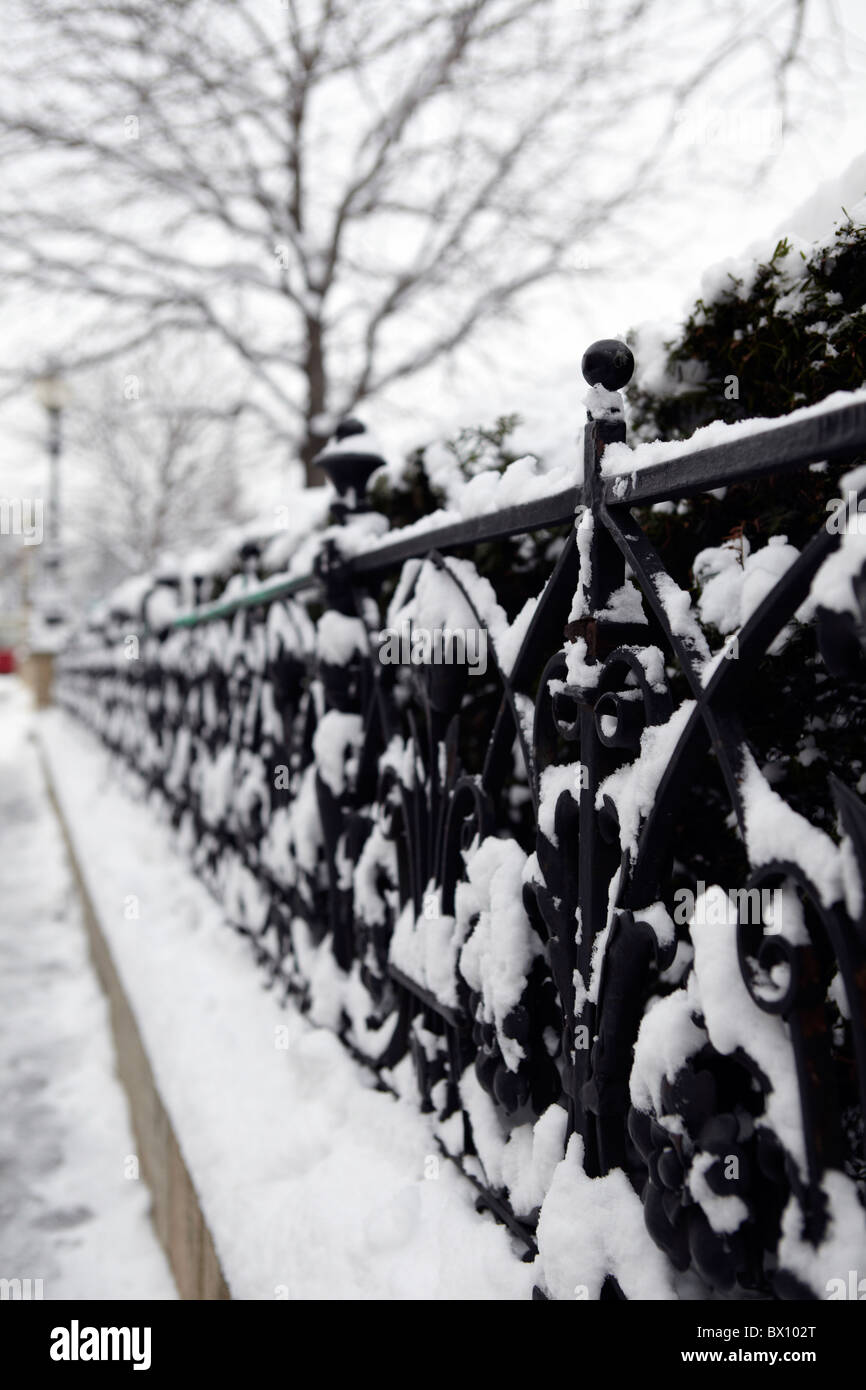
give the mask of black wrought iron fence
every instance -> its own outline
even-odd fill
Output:
[[[866,448],[866,404],[860,397],[778,421],[728,428],[722,441],[629,450],[619,395],[634,365],[625,345],[604,341],[583,358],[591,393],[582,472],[570,486],[474,517],[371,540],[363,525],[365,484],[376,461],[349,432],[327,461],[340,498],[313,569],[167,618],[150,596],[140,630],[120,613],[68,649],[59,663],[58,695],[168,808],[182,845],[272,977],[397,1092],[413,1091],[434,1122],[442,1150],[460,1163],[485,1203],[532,1251],[565,1151],[583,1181],[624,1174],[623,1203],[641,1201],[647,1230],[692,1293],[821,1298],[830,1277],[848,1278],[852,1250],[866,1263],[863,1120],[866,1079],[866,822],[859,731],[866,551],[854,503],[866,483],[857,473],[840,482],[840,506],[796,556],[783,546],[749,574],[729,543],[714,554],[732,605],[758,575],[737,620],[709,626],[648,537],[649,507],[824,463],[841,472]],[[787,651],[807,684],[803,730],[855,722],[854,755],[834,770],[794,749],[792,794],[764,747],[779,688],[768,674]],[[595,1297],[629,1294],[627,1262],[610,1253]],[[536,583],[523,597],[514,574]]]

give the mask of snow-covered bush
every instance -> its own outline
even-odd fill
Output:
[[[725,261],[705,274],[702,293],[677,334],[660,341],[658,328],[647,325],[632,336],[638,370],[628,390],[631,429],[639,439],[679,439],[712,422],[774,417],[821,401],[833,392],[866,386],[866,198],[826,238],[812,243],[793,236],[780,240],[767,257]],[[840,478],[866,459],[866,455],[742,483],[677,504],[661,503],[640,519],[675,579],[692,597],[713,648],[739,630],[759,601],[825,523],[843,494]],[[797,805],[828,827],[836,820],[824,776],[829,767],[845,766],[856,783],[866,771],[863,751],[866,715],[861,686],[866,667],[849,635],[845,719],[828,718],[825,668],[808,629],[815,605],[787,628],[762,671],[762,694],[751,710],[749,730],[761,759]]]

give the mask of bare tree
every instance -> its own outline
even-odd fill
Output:
[[[224,383],[204,374],[188,348],[176,342],[167,349],[146,348],[136,355],[133,372],[122,362],[91,371],[70,420],[67,490],[70,502],[64,540],[65,564],[72,586],[89,594],[103,592],[128,576],[152,569],[170,552],[181,554],[220,535],[227,525],[245,518],[238,472],[240,411],[225,399]]]
[[[11,294],[20,286],[60,297],[74,327],[64,356],[73,368],[128,354],[179,329],[230,346],[243,372],[244,402],[310,464],[336,416],[442,359],[549,277],[574,268],[574,248],[616,233],[625,211],[660,187],[675,114],[721,70],[747,73],[751,100],[792,87],[804,45],[806,0],[667,6],[658,0],[187,0],[7,0],[0,72],[0,270]],[[9,366],[5,386],[15,390],[21,371]]]

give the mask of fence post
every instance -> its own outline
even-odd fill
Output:
[[[611,596],[624,582],[624,561],[599,516],[603,504],[602,459],[606,445],[625,441],[626,430],[620,393],[631,377],[635,360],[626,345],[616,340],[599,340],[586,349],[581,368],[589,387],[584,441],[583,512],[577,524],[577,539],[581,560],[578,590],[567,633],[573,642],[584,642],[581,665],[587,682],[580,692],[580,742],[582,770],[580,791],[577,886],[580,938],[574,957],[579,976],[589,987],[595,943],[607,926],[609,910],[608,893],[620,859],[616,832],[610,834],[595,805],[599,786],[614,766],[612,754],[598,739],[596,710],[597,684],[607,654],[616,643],[613,630],[602,618]],[[602,1153],[605,1115],[620,1108],[613,1077],[609,1077],[603,1037],[597,1036],[598,1004],[586,997],[576,1003],[575,1036],[586,1040],[586,1047],[576,1047],[573,1096],[575,1127],[584,1135],[584,1164],[591,1177],[608,1169],[612,1155]]]
[[[346,785],[338,796],[317,773],[316,789],[325,842],[328,878],[329,911],[334,957],[343,969],[349,970],[354,954],[355,932],[353,895],[340,878],[340,859],[343,846],[363,832],[357,813],[357,787]],[[364,444],[365,425],[356,419],[345,419],[336,426],[334,442],[315,459],[335,487],[338,495],[331,508],[331,519],[334,526],[343,527],[351,517],[370,511],[365,492],[370,475],[386,461]],[[333,711],[346,715],[360,715],[364,707],[363,666],[357,655],[346,665],[334,665],[319,656],[316,670],[322,685],[325,715]],[[325,588],[325,608],[350,620],[359,618],[359,594],[347,576],[338,541],[332,536],[326,540],[316,560],[316,570]]]

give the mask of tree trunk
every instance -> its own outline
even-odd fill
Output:
[[[320,320],[307,315],[305,324],[307,344],[304,366],[307,386],[307,399],[305,415],[306,425],[306,435],[300,451],[301,458],[305,466],[307,486],[319,486],[326,482],[325,472],[312,461],[327,442],[328,437],[315,428],[314,423],[324,414],[326,403],[326,390],[322,327]]]

